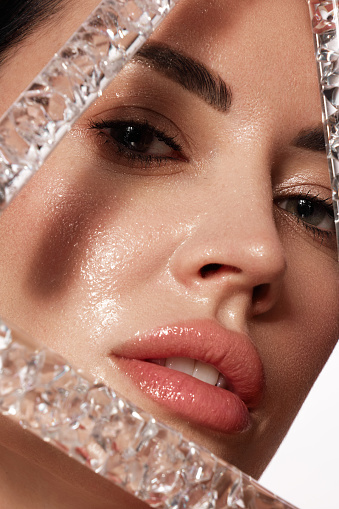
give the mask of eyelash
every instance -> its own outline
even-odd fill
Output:
[[[128,120],[110,120],[90,121],[89,128],[95,131],[97,135],[104,138],[104,144],[114,144],[115,155],[121,156],[125,160],[141,165],[145,168],[156,165],[161,166],[170,161],[188,161],[183,155],[183,148],[176,140],[174,136],[170,136],[154,126],[146,120],[142,121]],[[128,128],[140,129],[139,133],[147,133],[154,140],[164,144],[173,151],[173,156],[152,154],[144,154],[140,151],[128,148],[127,141],[120,141],[111,134],[104,131],[118,129],[121,128],[121,133],[127,133]],[[278,206],[283,202],[289,200],[304,200],[318,206],[322,206],[325,210],[328,216],[334,219],[333,207],[329,199],[323,199],[316,195],[307,192],[290,195],[286,195],[275,200]],[[311,224],[292,212],[285,209],[286,213],[293,215],[294,219],[304,227],[307,232],[313,234],[314,239],[323,242],[326,240],[331,240],[335,235],[335,230],[324,229]],[[151,147],[153,142],[149,142],[149,147]],[[119,131],[116,136],[119,137]],[[284,207],[280,206],[281,210]]]
[[[163,164],[171,160],[187,160],[182,154],[183,148],[176,140],[174,136],[170,136],[165,133],[151,124],[146,120],[141,122],[125,120],[104,120],[95,122],[91,119],[89,128],[95,130],[97,135],[106,137],[105,143],[110,143],[114,144],[117,154],[122,156],[129,161],[135,161],[141,163],[146,166],[146,167],[155,163],[158,165]],[[129,127],[138,128],[147,132],[157,140],[166,144],[168,148],[173,150],[176,157],[164,156],[152,154],[145,155],[137,151],[131,150],[121,142],[117,140],[112,136],[103,132],[104,130],[117,128],[119,127],[123,128]]]
[[[275,201],[281,202],[287,199],[301,200],[305,200],[310,202],[316,205],[321,205],[325,210],[329,217],[333,218],[333,230],[323,229],[316,226],[312,225],[305,221],[301,218],[294,214],[293,214],[296,221],[304,227],[306,231],[312,233],[314,238],[320,240],[322,244],[326,239],[331,239],[335,237],[334,218],[334,212],[332,203],[330,198],[324,199],[319,197],[319,195],[312,195],[311,192],[301,193],[293,195],[289,195],[281,199]]]

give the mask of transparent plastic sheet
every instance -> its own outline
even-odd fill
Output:
[[[155,508],[192,509],[293,509],[293,507],[267,491],[252,479],[234,467],[219,459],[209,451],[185,439],[180,433],[161,423],[101,383],[96,383],[74,368],[58,354],[45,347],[37,348],[29,338],[19,331],[0,322],[0,412],[105,478]]]
[[[333,192],[333,202],[338,248],[339,254],[339,35],[339,17],[338,0],[332,0],[319,2],[315,0],[308,0],[313,32],[322,104],[324,129],[330,175]]]
[[[0,412],[88,467],[153,507],[183,508],[284,509],[293,507],[268,492],[240,471],[217,458],[210,452],[186,440],[177,432],[159,422],[103,385],[89,379],[80,372],[72,368],[66,360],[45,347],[39,348],[24,335],[0,321]],[[137,51],[176,2],[176,0],[104,0],[98,8],[58,53],[0,120],[0,211],[6,207],[29,179],[39,168],[72,125]],[[310,5],[316,42],[319,47],[318,60],[324,84],[322,89],[329,140],[329,158],[336,207],[338,203],[338,161],[335,150],[338,139],[336,99],[338,88],[334,85],[337,74],[336,26],[324,10],[332,6],[332,2],[314,3]],[[324,27],[317,28],[316,20],[321,23],[324,18]]]

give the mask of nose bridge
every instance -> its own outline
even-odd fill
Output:
[[[237,274],[237,279],[247,285],[253,286],[271,283],[285,271],[285,262],[283,250],[274,222],[272,207],[272,195],[268,167],[262,161],[260,165],[245,159],[239,164],[227,163],[227,170],[223,169],[224,177],[211,188],[200,203],[200,209],[192,233],[182,244],[174,255],[174,265],[178,275],[188,283],[204,278],[210,266],[211,272],[226,275]],[[224,267],[216,272],[217,267]]]

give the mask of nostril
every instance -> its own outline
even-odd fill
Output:
[[[206,278],[217,273],[221,270],[222,266],[223,265],[219,264],[212,263],[204,266],[200,269],[200,274],[202,278]]]
[[[262,285],[258,285],[253,288],[252,300],[253,304],[256,304],[261,302],[265,300],[267,297],[269,293],[270,289],[270,285],[268,284],[260,284]]]
[[[203,266],[200,270],[200,276],[203,278],[214,276],[214,275],[232,272],[242,272],[238,268],[226,265],[214,263],[210,263]]]

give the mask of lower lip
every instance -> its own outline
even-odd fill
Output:
[[[235,434],[247,430],[250,424],[250,416],[247,407],[239,397],[230,391],[210,385],[184,373],[151,363],[135,359],[120,358],[116,359],[120,369],[124,371],[140,389],[143,393],[148,395],[155,402],[182,419],[203,427],[222,433]]]

